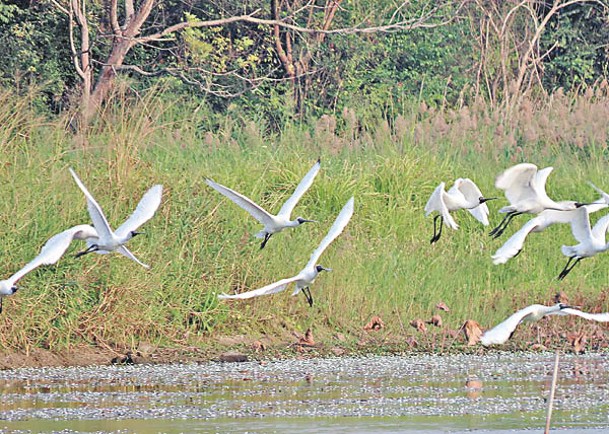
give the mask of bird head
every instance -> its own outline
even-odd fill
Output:
[[[297,224],[302,224],[308,222],[316,222],[318,221],[302,218],[304,217],[297,217],[296,220],[299,223]]]
[[[17,292],[19,288],[17,287],[19,286],[14,285],[10,288],[11,292],[11,295]]]
[[[495,200],[497,199],[496,197],[486,198],[481,196],[480,198],[479,196],[479,203],[481,204],[491,200]]]
[[[322,271],[326,271],[329,272],[333,270],[329,268],[326,268],[320,265],[316,265],[316,270],[318,273]]]

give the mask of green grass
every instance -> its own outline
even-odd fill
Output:
[[[437,245],[429,245],[433,219],[424,217],[423,208],[429,195],[441,180],[450,185],[457,177],[472,177],[486,196],[502,196],[492,185],[498,172],[524,159],[540,166],[555,165],[547,190],[554,199],[594,200],[596,196],[586,180],[608,189],[606,143],[595,143],[575,151],[568,142],[541,140],[519,149],[496,144],[497,126],[487,126],[458,136],[459,123],[449,127],[445,136],[438,136],[433,123],[419,122],[416,117],[402,119],[401,133],[383,122],[354,131],[328,131],[306,126],[288,126],[282,135],[259,133],[254,125],[228,119],[222,130],[203,132],[204,113],[188,111],[186,103],[164,104],[152,94],[139,101],[112,105],[86,135],[75,138],[65,131],[63,118],[44,120],[29,112],[26,103],[9,105],[10,95],[0,95],[0,131],[0,237],[3,241],[2,274],[7,277],[31,259],[50,236],[73,225],[90,222],[83,197],[66,169],[73,166],[103,208],[112,226],[117,227],[134,208],[145,191],[156,182],[164,185],[163,203],[157,215],[143,227],[147,235],[135,238],[128,247],[143,261],[153,266],[149,271],[118,255],[88,255],[77,260],[72,254],[83,246],[73,246],[58,265],[40,269],[23,278],[16,296],[4,298],[4,312],[0,317],[0,347],[11,350],[39,347],[57,350],[81,343],[133,347],[144,341],[167,346],[189,344],[220,334],[283,336],[312,326],[317,336],[331,337],[336,331],[357,338],[372,315],[380,315],[389,333],[399,336],[417,333],[407,325],[414,318],[429,319],[437,302],[444,301],[452,311],[442,314],[446,328],[458,329],[466,319],[474,319],[487,328],[518,308],[531,303],[549,303],[560,289],[590,308],[609,310],[609,301],[602,296],[609,285],[606,254],[582,262],[562,284],[555,279],[567,259],[560,252],[561,244],[575,244],[568,227],[553,227],[529,238],[521,255],[503,266],[493,266],[490,256],[528,217],[518,217],[501,239],[495,240],[465,211],[455,214],[460,230],[446,229]],[[206,176],[241,192],[275,213],[317,158],[322,159],[322,170],[294,213],[320,221],[273,236],[263,251],[254,235],[261,227],[242,210],[204,184]],[[290,291],[246,301],[218,301],[216,293],[252,290],[296,273],[302,268],[348,198],[353,195],[356,201],[354,217],[344,232],[324,254],[319,262],[335,271],[321,274],[311,289],[316,304],[310,309],[302,296],[290,297]],[[506,203],[504,199],[490,202],[491,227],[501,220],[497,210]]]

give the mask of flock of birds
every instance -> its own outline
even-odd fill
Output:
[[[568,261],[558,276],[559,281],[564,279],[581,260],[605,251],[609,249],[609,243],[605,243],[605,234],[609,226],[609,215],[604,216],[591,228],[589,214],[609,206],[609,195],[591,183],[590,185],[601,194],[601,198],[591,203],[584,203],[573,201],[554,201],[547,195],[545,187],[547,179],[553,168],[549,167],[539,170],[534,164],[522,163],[508,168],[496,178],[495,187],[504,191],[509,204],[498,211],[506,215],[498,226],[489,232],[495,239],[502,235],[512,220],[522,214],[533,214],[537,216],[527,222],[498,249],[492,257],[494,264],[503,264],[520,253],[527,236],[532,232],[539,232],[556,223],[570,224],[572,232],[578,244],[571,246],[562,245],[562,254],[568,257]],[[474,182],[469,179],[458,178],[449,190],[445,192],[445,183],[441,183],[433,192],[425,207],[426,217],[437,211],[433,221],[433,235],[430,241],[432,245],[440,239],[443,224],[453,229],[459,228],[450,213],[462,209],[466,209],[485,226],[489,226],[487,201],[498,198],[485,198]],[[609,322],[609,312],[597,314],[582,312],[579,308],[562,303],[551,306],[535,304],[521,309],[496,326],[482,334],[480,341],[484,346],[506,343],[521,322],[536,321],[546,316],[555,315],[573,315],[599,322]]]
[[[609,215],[602,218],[591,228],[589,214],[609,206],[609,195],[591,184],[601,195],[600,199],[591,203],[568,201],[557,202],[549,198],[545,190],[546,181],[553,168],[549,167],[539,170],[534,164],[524,163],[509,168],[497,177],[495,186],[503,191],[510,204],[498,210],[506,216],[489,234],[496,238],[500,237],[514,218],[525,213],[535,215],[491,256],[495,264],[503,264],[520,253],[526,238],[531,232],[540,232],[552,224],[569,223],[575,239],[580,243],[572,246],[562,246],[562,253],[569,258],[558,278],[563,280],[580,260],[609,249],[609,243],[605,243],[605,234],[609,226]],[[77,225],[50,238],[35,258],[6,280],[0,281],[0,313],[3,297],[13,295],[18,289],[16,283],[28,273],[40,266],[54,264],[60,260],[74,239],[86,241],[87,248],[75,255],[79,257],[93,252],[103,254],[118,252],[144,267],[149,268],[129,251],[125,245],[131,238],[142,233],[136,230],[153,217],[161,203],[162,185],[155,185],[146,192],[129,218],[115,232],[111,228],[100,206],[71,167],[70,173],[85,196],[92,225]],[[474,182],[460,177],[447,192],[444,181],[434,190],[425,207],[426,216],[437,211],[433,221],[433,236],[430,241],[434,243],[440,239],[444,225],[456,230],[458,226],[450,213],[465,208],[485,226],[489,226],[487,201],[497,199],[484,197]],[[314,220],[297,217],[291,221],[291,215],[298,202],[311,186],[321,167],[319,159],[304,177],[275,216],[247,197],[210,179],[205,180],[208,185],[246,211],[264,226],[256,237],[263,239],[260,248],[264,248],[272,235]],[[328,246],[344,231],[354,212],[354,200],[352,196],[343,207],[326,235],[311,255],[305,267],[296,275],[244,293],[218,295],[222,299],[244,299],[281,292],[294,282],[293,296],[302,291],[309,305],[314,305],[310,287],[321,271],[332,271],[317,262]],[[597,314],[583,312],[577,307],[559,303],[552,306],[532,305],[518,311],[498,325],[482,334],[480,341],[484,346],[505,343],[522,321],[535,321],[550,315],[573,315],[600,322],[609,322],[609,312]]]

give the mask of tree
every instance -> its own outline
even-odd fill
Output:
[[[194,2],[190,12],[186,13],[181,5],[177,10],[183,12],[182,18],[161,6],[173,6],[170,2],[150,0],[106,0],[100,5],[82,0],[49,0],[68,17],[71,53],[75,68],[81,80],[82,123],[88,124],[106,98],[118,73],[126,70],[145,75],[169,73],[213,91],[216,80],[231,76],[252,87],[267,79],[287,79],[296,87],[303,78],[304,87],[295,91],[299,105],[310,84],[311,64],[315,50],[332,34],[354,34],[402,31],[442,25],[454,19],[465,1],[455,4],[449,1],[422,1],[413,7],[407,2],[393,9],[381,23],[355,22],[339,28],[332,28],[337,16],[344,13],[341,0],[328,0],[319,5],[314,1],[287,1],[271,0],[269,5],[258,3],[245,5],[251,12],[202,19],[192,12],[210,11],[209,4]],[[190,38],[192,43],[203,34],[192,33],[196,29],[224,29],[237,24],[243,26],[251,33],[272,35],[275,53],[285,72],[277,77],[276,71],[268,70],[261,76],[242,74],[246,70],[213,71],[198,67],[193,69],[184,64],[156,67],[151,71],[144,70],[138,63],[126,64],[127,57],[135,48],[143,46],[161,48],[170,41],[175,43],[177,34],[182,35],[182,42]],[[90,43],[93,32],[99,41],[104,41],[108,48],[98,51],[102,61],[93,57],[95,51]],[[193,71],[207,76],[195,80],[189,74]],[[104,23],[109,23],[109,28],[104,28]]]

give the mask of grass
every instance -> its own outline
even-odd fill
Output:
[[[358,340],[363,326],[376,314],[384,320],[387,334],[401,338],[418,333],[407,325],[413,318],[429,319],[437,302],[444,301],[452,311],[442,314],[446,329],[458,329],[468,318],[488,328],[516,309],[531,303],[549,303],[560,289],[587,309],[609,311],[609,301],[603,295],[609,285],[606,254],[582,262],[562,284],[555,279],[567,259],[560,253],[561,244],[575,244],[568,227],[553,227],[529,238],[521,255],[503,266],[494,266],[489,256],[528,218],[519,216],[501,239],[492,240],[485,229],[466,212],[457,213],[458,231],[445,230],[441,241],[431,247],[432,219],[424,217],[423,207],[437,183],[470,176],[487,196],[501,195],[492,184],[497,173],[516,162],[529,161],[541,166],[555,165],[548,187],[551,198],[587,201],[597,197],[586,181],[609,189],[604,173],[607,160],[607,123],[597,124],[599,110],[609,111],[605,87],[590,95],[564,95],[526,109],[508,120],[484,105],[441,113],[415,107],[394,119],[369,125],[324,119],[310,125],[288,125],[280,135],[265,133],[262,124],[230,119],[216,131],[204,131],[205,112],[188,110],[188,102],[167,103],[153,92],[136,101],[124,97],[110,105],[87,134],[76,138],[66,132],[64,118],[45,119],[30,112],[26,98],[15,106],[9,93],[0,93],[1,149],[0,180],[0,238],[4,241],[2,275],[9,276],[34,256],[47,238],[71,225],[89,222],[84,199],[66,169],[72,166],[103,207],[112,226],[117,227],[134,208],[146,189],[159,182],[165,186],[163,202],[157,215],[143,227],[147,234],[130,242],[131,251],[153,268],[148,271],[117,255],[91,255],[75,260],[76,246],[55,266],[40,269],[23,278],[17,295],[5,298],[0,324],[0,349],[9,350],[41,347],[57,351],[81,343],[113,347],[135,347],[144,341],[164,346],[195,345],[217,335],[283,336],[312,327],[318,337],[329,339],[338,332]],[[274,236],[262,252],[254,235],[260,228],[245,212],[205,185],[206,176],[240,191],[270,210],[276,211],[319,156],[323,169],[296,209],[296,214],[320,221]],[[252,290],[300,271],[350,195],[356,198],[355,215],[345,231],[322,256],[320,263],[335,270],[321,275],[311,289],[316,304],[310,309],[302,297],[290,297],[290,292],[244,301],[217,301],[216,293]],[[496,211],[505,200],[489,202],[492,226],[501,220]],[[577,118],[580,129],[567,127]]]

